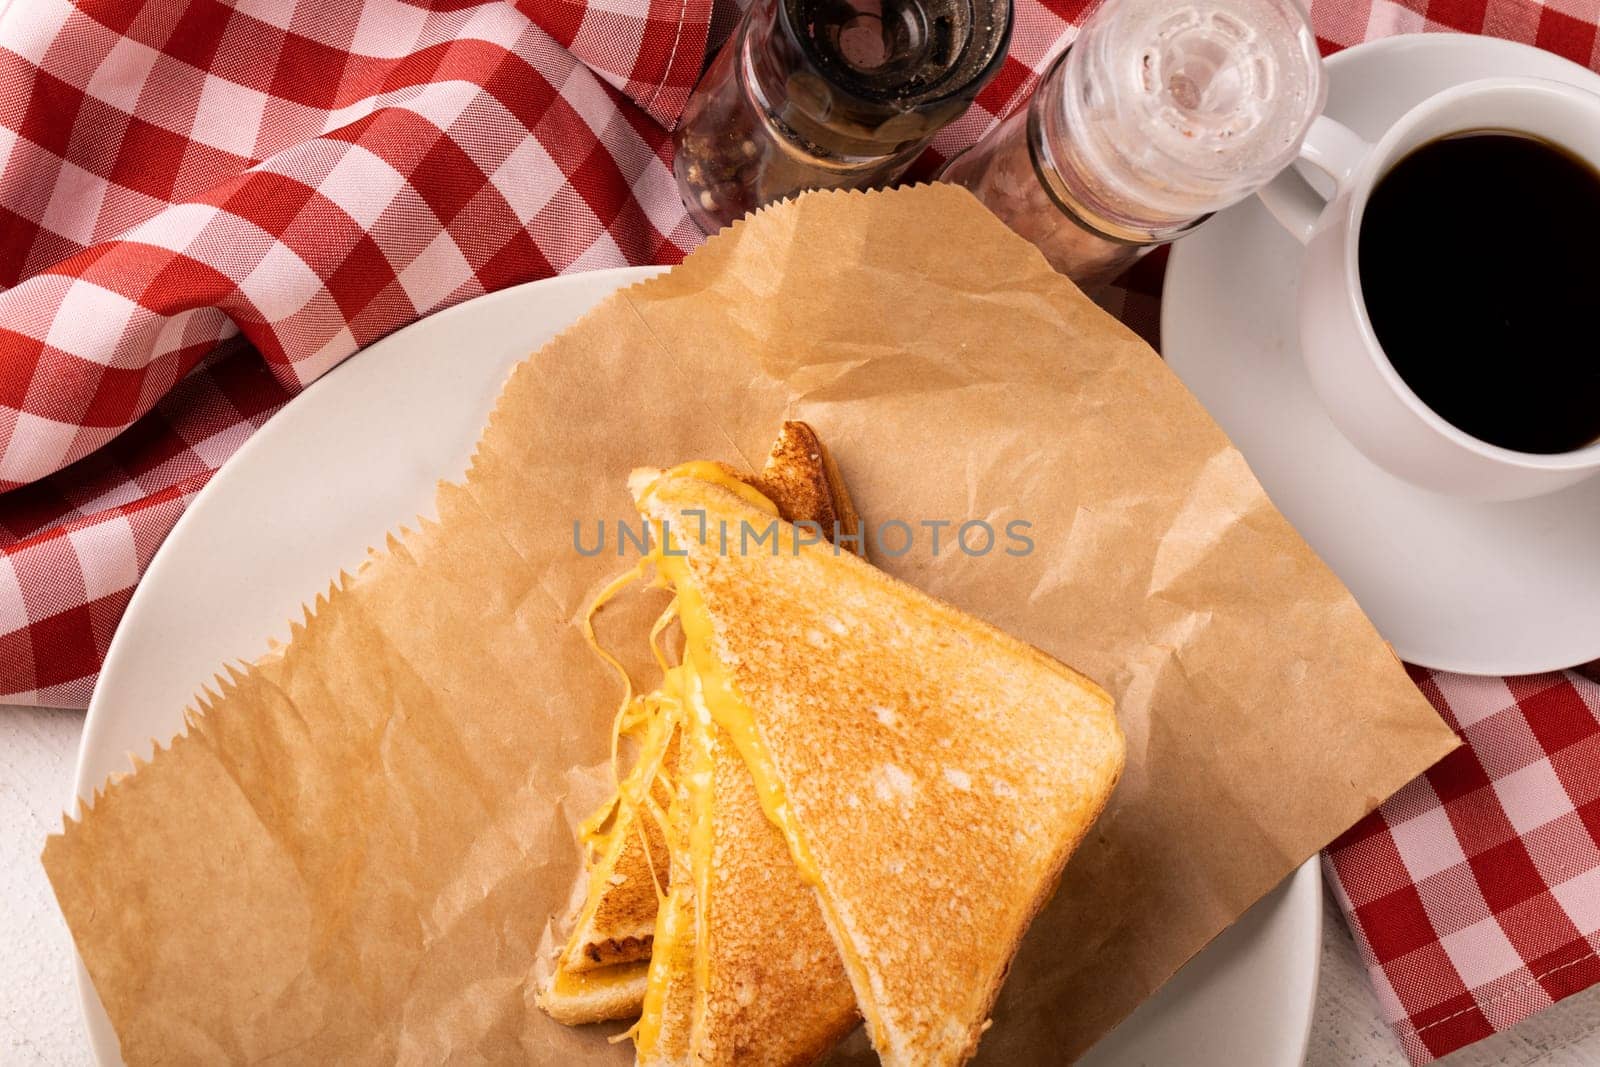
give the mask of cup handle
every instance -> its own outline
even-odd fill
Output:
[[[1344,126],[1325,116],[1318,116],[1311,125],[1298,153],[1301,160],[1328,175],[1335,187],[1332,199],[1336,199],[1349,189],[1355,173],[1372,149],[1372,145]],[[1259,191],[1258,196],[1276,220],[1304,245],[1310,241],[1327,202],[1291,165]]]

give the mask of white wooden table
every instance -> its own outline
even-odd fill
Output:
[[[75,712],[0,706],[0,1065],[66,1067],[91,1063],[73,986],[71,942],[38,860],[46,835],[58,828],[69,792],[83,714]],[[1404,1067],[1405,1060],[1379,1017],[1349,934],[1331,901],[1327,901],[1321,991],[1307,1062],[1308,1067]],[[1450,1067],[1587,1067],[1600,1063],[1600,991],[1598,987],[1572,998],[1517,1027],[1440,1061]]]

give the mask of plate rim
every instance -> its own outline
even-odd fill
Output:
[[[1362,42],[1344,49],[1323,60],[1331,76],[1344,66],[1389,52],[1404,52],[1417,50],[1499,52],[1520,55],[1535,52],[1549,59],[1563,62],[1593,78],[1596,90],[1600,90],[1600,74],[1555,54],[1528,44],[1484,35],[1447,31],[1406,33]],[[1593,652],[1589,659],[1558,663],[1551,660],[1478,659],[1426,654],[1384,634],[1384,638],[1404,662],[1431,670],[1477,677],[1512,677],[1565,671],[1600,657],[1600,634],[1596,635]],[[1168,338],[1176,336],[1178,332],[1170,283],[1175,268],[1198,255],[1180,241],[1173,244],[1166,269],[1159,322],[1163,360],[1167,359]]]
[[[84,777],[91,735],[108,712],[103,710],[109,690],[99,682],[119,669],[123,656],[125,626],[131,621],[136,625],[154,577],[158,583],[168,564],[169,547],[185,535],[196,514],[203,514],[212,497],[233,480],[237,457],[247,457],[271,447],[274,435],[266,430],[277,417],[335,375],[348,374],[348,368],[360,361],[380,360],[387,345],[404,343],[407,334],[426,322],[462,315],[488,301],[513,300],[534,286],[563,287],[552,283],[571,283],[582,278],[585,285],[599,285],[616,278],[614,292],[665,271],[665,266],[611,268],[539,279],[475,297],[415,320],[346,358],[295,395],[226,459],[186,507],[151,558],[133,592],[113,634],[86,712],[73,774],[73,802],[89,800],[105,779],[86,781]]]
[[[158,587],[185,539],[190,526],[204,524],[213,497],[225,492],[237,476],[231,472],[252,466],[249,457],[272,448],[278,434],[270,430],[277,414],[230,456],[190,503],[156,551],[134,591],[108,647],[99,680],[87,710],[75,760],[69,810],[75,810],[80,799],[87,802],[104,781],[104,775],[88,778],[90,759],[107,716],[113,686],[125,655],[124,632],[138,626],[151,595],[145,591]],[[302,402],[325,382],[363,360],[370,363],[381,358],[386,346],[404,343],[409,332],[440,317],[471,317],[488,301],[517,301],[533,288],[585,288],[610,283],[610,288],[595,300],[669,270],[666,266],[650,265],[581,272],[540,279],[475,297],[411,322],[341,362],[286,403],[285,408]],[[1307,994],[1295,1049],[1286,1049],[1302,1060],[1310,1043],[1320,978],[1323,917],[1319,888],[1318,856],[1313,855],[1262,898],[1283,892],[1283,906],[1299,913],[1294,920],[1308,948],[1295,964],[1308,970],[1304,978]],[[74,944],[73,957],[79,1010],[94,1062],[104,1067],[122,1062],[118,1040]]]
[[[269,420],[229,456],[194,497],[153,554],[125,608],[107,648],[85,716],[76,752],[67,814],[89,804],[108,775],[87,776],[91,752],[97,743],[111,687],[102,683],[116,676],[127,642],[124,635],[138,623],[150,594],[145,591],[157,586],[181,536],[190,526],[203,520],[211,498],[233,479],[237,459],[271,447],[276,435],[268,429],[288,407],[298,403],[335,375],[351,373],[347,369],[361,361],[380,359],[386,347],[405,343],[408,334],[432,320],[477,314],[485,301],[515,301],[534,286],[580,288],[615,280],[613,292],[667,271],[667,266],[647,265],[618,267],[553,276],[486,293],[419,318],[355,352],[293,396]],[[102,1067],[123,1063],[118,1040],[74,942],[72,955],[79,1012],[94,1063]]]

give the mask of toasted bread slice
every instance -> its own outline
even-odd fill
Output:
[[[747,480],[777,506],[781,518],[792,523],[816,523],[824,537],[860,555],[864,556],[859,519],[834,460],[812,427],[801,421],[785,421],[759,476]]]
[[[636,824],[637,810],[612,798],[588,822],[604,825],[605,834],[598,842],[587,873],[588,891],[556,968],[537,999],[558,1020],[570,1025],[631,1017],[641,1011],[644,984],[641,978],[627,987],[637,993],[631,1001],[621,993],[601,998],[585,995],[566,998],[563,992],[581,988],[569,976],[651,959],[658,907],[657,886],[670,883],[668,851],[661,829],[651,818]],[[846,546],[860,554],[859,520],[834,461],[813,429],[804,422],[785,421],[759,476],[718,464],[726,473],[756,488],[774,502],[785,521],[815,523],[826,537],[842,536]],[[671,801],[671,792],[664,780],[654,784],[656,800],[663,811]],[[675,749],[664,762],[669,768],[677,758]]]
[[[659,918],[645,1014],[638,1032],[640,1064],[665,1062],[687,1043],[688,1062],[698,1067],[795,1067],[816,1062],[856,1025],[855,997],[814,895],[791,861],[783,836],[767,817],[754,778],[732,739],[718,726],[707,709],[706,683],[694,659],[683,662],[683,727],[689,762],[685,775],[691,818],[682,854],[673,856],[673,895],[693,896],[692,957],[680,951],[683,911],[672,897]],[[828,516],[828,534],[856,532],[858,523],[847,497],[794,494],[811,479],[749,483],[721,464],[700,464],[701,471],[741,491],[746,484],[787,501],[789,506]],[[824,471],[824,456],[808,427],[792,423],[773,450],[794,446],[775,466],[791,473],[809,461],[812,471]],[[694,988],[691,1014],[652,1011],[653,1003],[667,1004],[686,984]],[[658,472],[636,472],[635,486],[645,487]],[[680,887],[685,865],[693,881],[692,889]]]
[[[638,1016],[646,989],[649,947],[655,928],[659,891],[653,861],[668,862],[671,847],[659,822],[614,798],[588,821],[590,858],[586,874],[586,898],[576,920],[574,932],[536,995],[536,1004],[559,1023],[577,1025]],[[674,719],[658,718],[649,723],[640,760],[658,761],[663,768],[675,767],[680,757],[681,735]],[[652,775],[649,787],[658,811],[668,811],[674,794],[667,775]],[[659,877],[664,886],[668,875],[664,868]],[[636,958],[642,945],[644,958]]]
[[[815,897],[794,866],[782,835],[766,816],[750,772],[733,742],[708,715],[689,713],[684,726],[687,754],[680,784],[686,798],[674,812],[673,886],[659,915],[642,1017],[636,1036],[640,1065],[692,1064],[696,1067],[798,1067],[816,1062],[858,1023],[854,994]],[[702,685],[692,671],[686,686],[692,694]],[[702,702],[690,696],[690,708]]]
[[[696,886],[692,868],[690,839],[697,825],[703,825],[703,809],[710,801],[704,787],[708,778],[709,753],[700,732],[686,728],[676,775],[674,797],[668,817],[671,842],[670,863],[670,888],[657,916],[641,1016],[634,1032],[638,1067],[685,1067],[690,1064],[692,1026],[696,995]]]
[[[637,810],[613,798],[611,811],[599,848],[599,854],[589,873],[589,892],[560,961],[559,972],[583,973],[597,968],[648,960],[658,904],[658,885],[667,885],[668,846],[662,827],[652,818],[638,818]],[[666,811],[672,800],[672,790],[665,777],[657,777],[650,785],[659,810]],[[669,768],[678,760],[679,732],[673,727],[666,742],[662,763]]]
[[[1106,803],[1123,767],[1124,747],[1109,696],[1093,682],[1028,645],[851,557],[801,540],[792,526],[782,529],[784,549],[775,555],[720,552],[714,541],[679,536],[680,558],[665,561],[678,593],[689,658],[718,679],[726,696],[710,710],[739,746],[770,818],[782,828],[793,863],[813,885],[878,1054],[890,1066],[958,1064],[973,1055],[1007,968],[1028,925],[1053,891],[1064,865]],[[641,511],[676,531],[704,529],[690,518],[702,511],[712,524],[766,521],[766,514],[728,487],[689,474],[669,471],[642,494]]]
[[[778,508],[779,517],[792,524],[815,525],[820,536],[859,556],[864,556],[859,517],[835,461],[810,424],[792,420],[784,422],[760,473],[752,475],[726,463],[712,463],[715,468],[757,490]],[[641,491],[660,471],[641,467],[642,480],[630,479],[630,488]]]
[[[690,1052],[695,1066],[787,1067],[814,1064],[859,1023],[854,994],[814,895],[790,859],[784,837],[765,816],[750,772],[729,736],[711,721],[703,732],[710,749],[712,793],[709,850],[695,856],[697,892],[703,902],[696,936],[702,978],[697,984]]]

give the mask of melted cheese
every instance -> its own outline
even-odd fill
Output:
[[[663,746],[674,724],[683,730],[687,752],[684,783],[690,808],[687,835],[683,840],[666,824],[665,836],[673,853],[672,872],[693,872],[694,910],[688,914],[664,899],[658,913],[651,970],[640,1019],[631,1032],[642,1058],[651,1054],[659,1041],[670,956],[683,937],[694,937],[694,979],[701,994],[709,987],[710,945],[698,932],[706,929],[714,839],[714,790],[710,732],[718,727],[726,733],[751,774],[763,812],[782,833],[801,877],[813,886],[818,880],[817,864],[797,828],[775,765],[759,734],[754,713],[739,694],[730,673],[715,654],[713,624],[666,522],[652,530],[654,543],[644,561],[606,588],[590,613],[642,573],[645,562],[654,564],[658,583],[672,589],[675,597],[650,631],[651,648],[665,675],[660,688],[636,699],[621,663],[598,647],[586,619],[586,633],[593,647],[623,676],[629,690],[617,715],[613,741],[642,720],[646,727],[646,738],[661,737]],[[663,477],[686,476],[719,485],[766,514],[778,516],[778,509],[768,498],[715,463],[697,460],[671,469]],[[628,805],[639,786],[641,772],[675,781],[675,769],[662,767],[658,751],[652,761],[643,753],[632,774],[619,784],[619,802]],[[670,667],[659,646],[660,635],[676,617],[686,637],[683,663]],[[652,494],[659,479],[640,494],[641,509]],[[703,1009],[704,996],[696,996],[696,1013]],[[691,536],[711,535],[709,530],[694,529]],[[686,930],[684,920],[692,917],[694,926]],[[602,811],[596,828],[606,826]]]
[[[649,560],[645,559],[608,583],[589,605],[583,620],[583,633],[592,650],[618,674],[625,686],[613,723],[610,764],[617,792],[579,824],[578,833],[588,874],[587,896],[562,957],[568,963],[575,961],[586,946],[581,941],[582,932],[590,928],[625,842],[618,832],[631,826],[643,848],[658,902],[665,898],[641,813],[664,822],[653,794],[658,781],[671,789],[675,768],[665,766],[665,752],[682,713],[682,671],[663,664],[663,682],[651,693],[635,697],[631,678],[622,663],[599,643],[592,626],[595,614],[630,584],[641,577]],[[620,741],[625,736],[637,741],[640,751],[626,776],[618,773]],[[674,614],[670,605],[652,631],[652,639]],[[631,822],[621,817],[625,813],[632,817]]]
[[[678,617],[685,635],[685,728],[705,730],[712,722],[726,732],[752,776],[763,811],[784,836],[797,870],[806,883],[820,888],[819,870],[813,854],[800,834],[773,761],[760,736],[753,711],[738,692],[731,675],[715,653],[713,624],[681,553],[662,550],[671,537],[659,537],[651,555],[659,573],[674,590]],[[697,908],[709,898],[708,883],[713,842],[710,767],[706,767],[705,803],[696,805],[690,846],[697,882]],[[714,464],[693,462],[671,470],[668,475],[687,475],[721,485],[769,514],[777,515],[777,507],[751,487],[733,477]],[[842,940],[836,942],[847,970],[858,985],[868,982],[866,969],[854,946]],[[709,945],[700,937],[696,947],[696,983],[700,992],[709,988]],[[879,1015],[865,1003],[861,1008],[876,1048],[888,1039]],[[830,899],[820,891],[816,898],[836,929],[841,928]],[[641,497],[641,505],[654,488],[653,484]],[[697,1009],[703,1006],[703,997],[697,999]]]
[[[619,1039],[632,1038],[635,1043],[638,1062],[643,1063],[648,1059],[659,1039],[663,1015],[663,1004],[667,988],[666,975],[668,967],[663,961],[668,957],[667,949],[676,933],[676,921],[671,909],[664,904],[657,918],[651,959],[646,961],[648,978],[639,1018],[625,1034],[619,1035]]]
[[[639,1061],[643,1062],[651,1055],[659,1039],[663,1016],[669,966],[666,961],[672,956],[671,948],[684,933],[680,928],[680,914],[678,910],[664,904],[658,915],[652,957],[648,964],[648,981],[642,1005],[641,1016],[631,1031],[636,1047]]]
[[[631,963],[618,964],[576,973],[560,967],[555,971],[550,988],[553,995],[563,998],[583,996],[614,989],[635,983],[647,973],[648,961],[638,961]]]
[[[675,881],[691,868],[696,834],[692,817],[688,839],[682,837],[669,812],[669,818],[663,820],[663,829],[672,854],[671,867],[674,889],[659,905],[653,940],[653,949],[640,1019],[631,1030],[641,1064],[653,1058],[663,1022],[665,1000],[680,945],[685,937],[690,938],[697,953],[699,949],[696,927],[697,915],[683,906],[684,888]],[[694,760],[698,747],[691,722],[682,725],[685,756],[679,758],[687,770],[682,783],[688,796],[675,792],[674,806],[687,800],[692,806],[699,803],[695,795],[696,779],[707,780]]]
[[[714,461],[690,461],[676,466],[665,472],[643,492],[640,498],[640,505],[651,496],[656,485],[669,478],[688,477],[715,484],[735,494],[757,509],[774,516],[778,515],[778,509],[772,501],[755,488],[731,473]]]
[[[705,992],[710,987],[710,943],[706,933],[709,929],[710,881],[714,851],[714,764],[711,746],[711,733],[715,728],[701,695],[702,681],[691,666],[686,676],[686,696],[690,711],[686,728],[686,741],[689,745],[686,783],[690,807],[689,835],[687,844],[694,889],[694,974],[696,994],[692,1008],[691,1033],[700,1031],[706,1002]]]
[[[818,880],[816,863],[795,824],[776,767],[758,732],[755,716],[734,685],[730,674],[714,652],[713,627],[696,584],[691,580],[681,550],[674,551],[672,531],[663,528],[650,555],[658,570],[675,591],[678,615],[686,641],[684,665],[699,682],[686,688],[693,715],[702,713],[729,736],[752,775],[764,814],[783,833],[802,878],[813,886]],[[723,486],[768,514],[777,515],[777,507],[763,495],[714,464],[701,461],[674,468],[665,477],[685,475]],[[641,496],[641,504],[650,497],[654,484]]]
[[[785,837],[801,877],[811,885],[818,881],[815,861],[795,825],[786,794],[771,756],[760,737],[754,713],[732,683],[731,676],[712,651],[710,620],[691,585],[679,585],[680,612],[687,638],[685,660],[698,684],[690,686],[687,696],[694,713],[703,716],[727,734],[752,775],[763,812]]]

